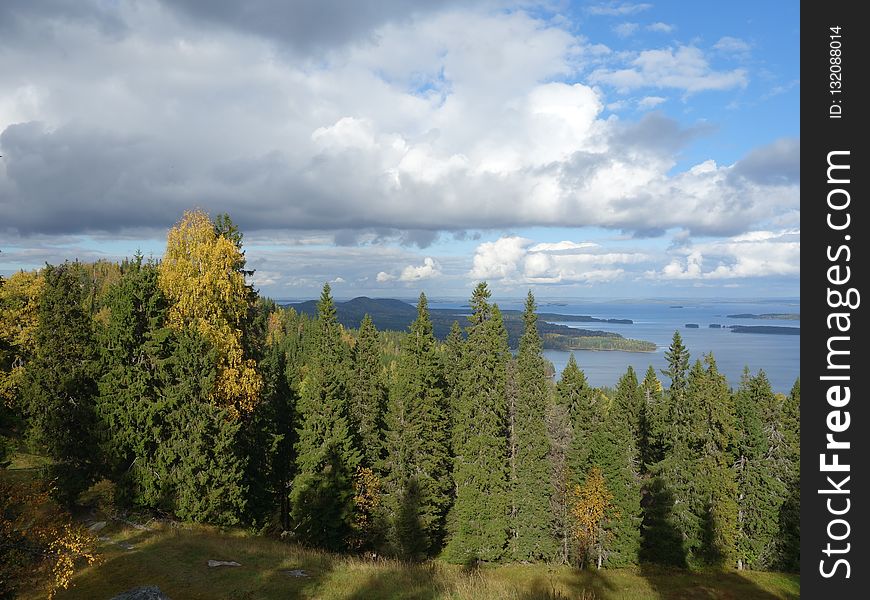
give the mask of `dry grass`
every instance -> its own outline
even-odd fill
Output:
[[[541,565],[495,565],[469,569],[436,561],[416,565],[392,560],[374,561],[325,553],[242,532],[202,526],[160,524],[150,531],[142,531],[113,522],[101,533],[112,540],[102,543],[103,562],[83,570],[74,579],[74,587],[58,595],[60,599],[106,600],[123,591],[142,585],[157,585],[174,600],[248,600],[271,599],[352,600],[582,600],[787,600],[800,597],[798,576],[775,573],[740,574],[736,572],[691,573],[654,567],[583,573],[569,567]],[[236,560],[242,567],[207,568],[207,559]],[[303,568],[311,576],[297,579],[286,571]],[[44,597],[39,590],[33,590],[26,600]],[[133,545],[132,551],[117,543]]]

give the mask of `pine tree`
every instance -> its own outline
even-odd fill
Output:
[[[666,426],[655,432],[658,436],[654,443],[662,448],[663,453],[667,453],[670,448],[677,442],[677,438],[685,431],[687,403],[685,396],[687,391],[690,356],[688,351],[683,344],[679,331],[675,331],[669,349],[665,352],[665,356],[668,361],[668,369],[661,372],[670,378],[671,382],[661,408],[660,421]]]
[[[297,534],[304,540],[333,550],[343,548],[352,529],[353,519],[354,477],[362,456],[355,446],[347,418],[348,410],[348,358],[329,285],[325,283],[318,306],[318,320],[316,344],[309,357],[308,372],[303,382],[299,405],[300,424],[296,446],[297,473],[293,481],[291,494],[292,516]]]
[[[507,335],[498,306],[489,304],[490,292],[484,282],[476,287],[471,299],[472,314],[469,318],[468,336],[462,356],[462,365],[455,408],[457,412],[453,437],[454,460],[453,477],[456,488],[456,500],[450,515],[451,535],[445,550],[446,557],[453,562],[494,561],[502,557],[507,542],[508,516],[507,447],[505,385],[508,354]]]
[[[412,559],[418,556],[417,549],[422,548],[425,554],[439,551],[445,535],[445,520],[450,497],[451,480],[450,473],[448,400],[436,341],[425,295],[421,293],[417,307],[417,316],[404,340],[395,383],[391,392],[388,414],[387,451],[388,486],[391,494],[391,507],[395,518],[392,536],[397,552],[414,549],[414,554],[404,556]],[[407,522],[412,502],[417,512],[416,522],[420,524],[421,544],[400,538],[403,533],[411,530],[399,526],[399,516]]]
[[[353,355],[353,374],[352,378],[350,412],[352,429],[356,432],[358,444],[362,451],[365,465],[372,468],[380,464],[383,447],[383,423],[386,401],[386,392],[382,377],[378,331],[367,313],[360,324],[359,334]]]
[[[511,517],[512,535],[510,548],[512,559],[521,561],[548,560],[555,556],[556,550],[551,533],[551,523],[550,502],[552,491],[550,484],[549,443],[545,418],[550,400],[551,389],[546,374],[546,363],[541,353],[542,343],[537,327],[536,305],[533,295],[529,290],[523,316],[525,331],[520,340],[516,374],[517,400],[512,421],[512,436],[515,458],[511,481],[512,491],[512,506]]]
[[[87,292],[83,285],[82,269],[78,263],[66,263],[58,266],[46,266],[44,273],[45,282],[38,309],[38,323],[35,335],[37,348],[35,356],[27,367],[22,391],[29,418],[31,436],[46,449],[47,454],[55,461],[51,475],[55,479],[59,498],[67,504],[73,503],[79,493],[92,483],[100,467],[100,455],[97,442],[100,438],[96,413],[97,384],[95,375],[96,355],[91,315],[83,308]]]

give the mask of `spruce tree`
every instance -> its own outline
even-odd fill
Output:
[[[766,431],[777,432],[780,414],[776,407],[777,403],[763,370],[753,377],[746,368],[743,374],[740,387],[735,397],[737,429],[735,469],[738,487],[738,527],[737,560],[738,568],[762,569],[771,567],[775,562],[780,510],[786,489],[784,483],[778,476],[778,470],[774,455],[776,451]]]
[[[429,314],[426,296],[421,293],[417,307],[417,316],[404,340],[395,383],[391,391],[387,422],[387,481],[391,499],[394,522],[391,532],[394,547],[399,554],[414,548],[414,553],[404,558],[418,558],[421,547],[426,555],[439,551],[445,535],[445,520],[449,503],[451,486],[450,471],[448,402],[438,348]],[[419,543],[401,538],[411,530],[406,527],[412,508],[418,512],[415,522],[419,522],[421,539]]]
[[[613,401],[615,411],[624,418],[637,448],[641,432],[645,406],[644,390],[639,386],[636,373],[630,364],[625,374],[621,376],[618,382]]]
[[[513,559],[522,561],[549,560],[555,555],[556,550],[551,531],[550,503],[552,491],[550,483],[549,442],[547,435],[546,417],[551,391],[546,372],[546,363],[541,353],[542,343],[537,327],[536,305],[533,295],[529,290],[523,315],[524,333],[520,340],[516,371],[516,401],[512,423],[512,436],[515,458],[511,483],[512,491],[511,538],[510,551]]]
[[[651,466],[663,459],[665,449],[663,445],[666,429],[671,426],[666,419],[663,388],[652,366],[649,366],[640,388],[643,399],[643,407],[640,423],[639,447],[641,462],[641,472],[646,475]]]
[[[800,378],[798,378],[783,402],[781,416],[782,431],[788,458],[788,465],[781,477],[785,485],[785,494],[779,517],[779,529],[776,568],[797,573],[800,563]]]
[[[380,464],[383,447],[383,423],[386,401],[386,390],[383,382],[378,331],[367,313],[362,320],[356,345],[353,354],[353,368],[350,403],[351,425],[357,436],[358,444],[362,452],[365,466],[373,468]]]
[[[507,443],[505,385],[508,356],[507,335],[498,306],[489,304],[490,292],[485,283],[479,283],[471,298],[472,314],[469,318],[468,336],[462,355],[462,368],[457,386],[456,415],[453,442],[454,453],[453,478],[456,489],[456,499],[450,516],[451,534],[445,550],[446,557],[453,562],[494,561],[502,557],[507,540],[508,518]]]
[[[97,384],[95,370],[97,357],[91,315],[85,308],[87,291],[83,284],[82,269],[78,263],[66,263],[58,266],[47,265],[44,271],[45,285],[39,304],[37,329],[35,335],[37,350],[26,371],[23,391],[32,438],[43,446],[54,462],[51,472],[60,499],[67,504],[73,503],[79,493],[92,483],[100,468],[99,433],[96,411]]]
[[[348,422],[348,359],[329,286],[325,283],[318,306],[318,319],[316,340],[309,357],[308,372],[302,384],[302,392],[298,404],[300,422],[296,447],[297,473],[293,481],[291,494],[292,516],[298,536],[304,541],[335,550],[343,548],[351,531],[353,519],[354,477],[362,456],[355,446]]]

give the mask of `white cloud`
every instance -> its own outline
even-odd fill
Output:
[[[474,266],[469,276],[475,279],[500,280],[509,283],[551,284],[556,283],[586,283],[612,281],[621,277],[625,272],[621,266],[649,261],[647,254],[635,252],[613,252],[599,251],[600,247],[597,243],[565,241],[533,244],[529,239],[513,236],[501,238],[494,242],[485,242],[477,247],[473,261]]]
[[[638,107],[643,110],[649,110],[667,101],[667,99],[663,97],[657,96],[647,96],[640,99],[637,103]]]
[[[622,91],[626,91],[644,87],[681,89],[690,94],[710,90],[723,90],[746,87],[748,83],[748,75],[745,69],[736,69],[728,71],[718,71],[712,68],[701,50],[693,46],[680,46],[676,48],[668,48],[642,51],[628,62],[628,67],[622,69],[612,70],[601,68],[594,71],[590,77],[591,81],[610,85]]]
[[[649,31],[657,32],[662,33],[669,33],[673,32],[677,28],[673,25],[662,22],[656,22],[648,25],[646,28]]]
[[[763,231],[751,232],[725,240],[705,243],[680,249],[681,257],[675,257],[660,271],[648,271],[645,275],[649,278],[671,280],[713,280],[783,276],[800,276],[800,243],[798,230],[784,230],[779,232]]]
[[[638,3],[612,1],[589,6],[585,9],[591,14],[595,15],[612,16],[621,16],[639,13],[651,9],[654,5],[647,3]]]
[[[384,283],[395,280],[396,277],[383,271],[382,271],[377,274],[376,279],[377,283]]]
[[[563,241],[552,243],[538,243],[527,250],[530,252],[553,252],[569,250],[579,250],[598,247],[598,244],[593,242],[574,242],[565,240]]]
[[[422,265],[417,266],[411,265],[404,268],[398,279],[403,282],[410,282],[431,279],[441,275],[441,271],[440,266],[437,261],[430,257],[426,257]]]
[[[628,22],[624,22],[612,28],[615,34],[623,38],[631,37],[633,35],[639,30],[640,26],[638,23]]]
[[[713,46],[714,49],[727,54],[738,55],[747,55],[751,49],[751,45],[747,42],[739,38],[728,36],[726,36],[719,39]]]
[[[526,253],[526,248],[532,241],[525,238],[512,236],[510,237],[503,237],[494,242],[484,242],[477,247],[473,260],[473,265],[469,274],[469,278],[482,280],[491,279],[504,279],[513,277],[517,272],[519,262]]]

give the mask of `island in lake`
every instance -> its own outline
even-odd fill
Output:
[[[784,335],[800,335],[800,327],[761,326],[749,326],[735,325],[730,327],[731,331],[735,333],[754,333],[761,334]]]
[[[793,320],[800,321],[800,313],[766,313],[760,314],[743,313],[739,314],[726,315],[728,318],[741,319],[777,320]]]

